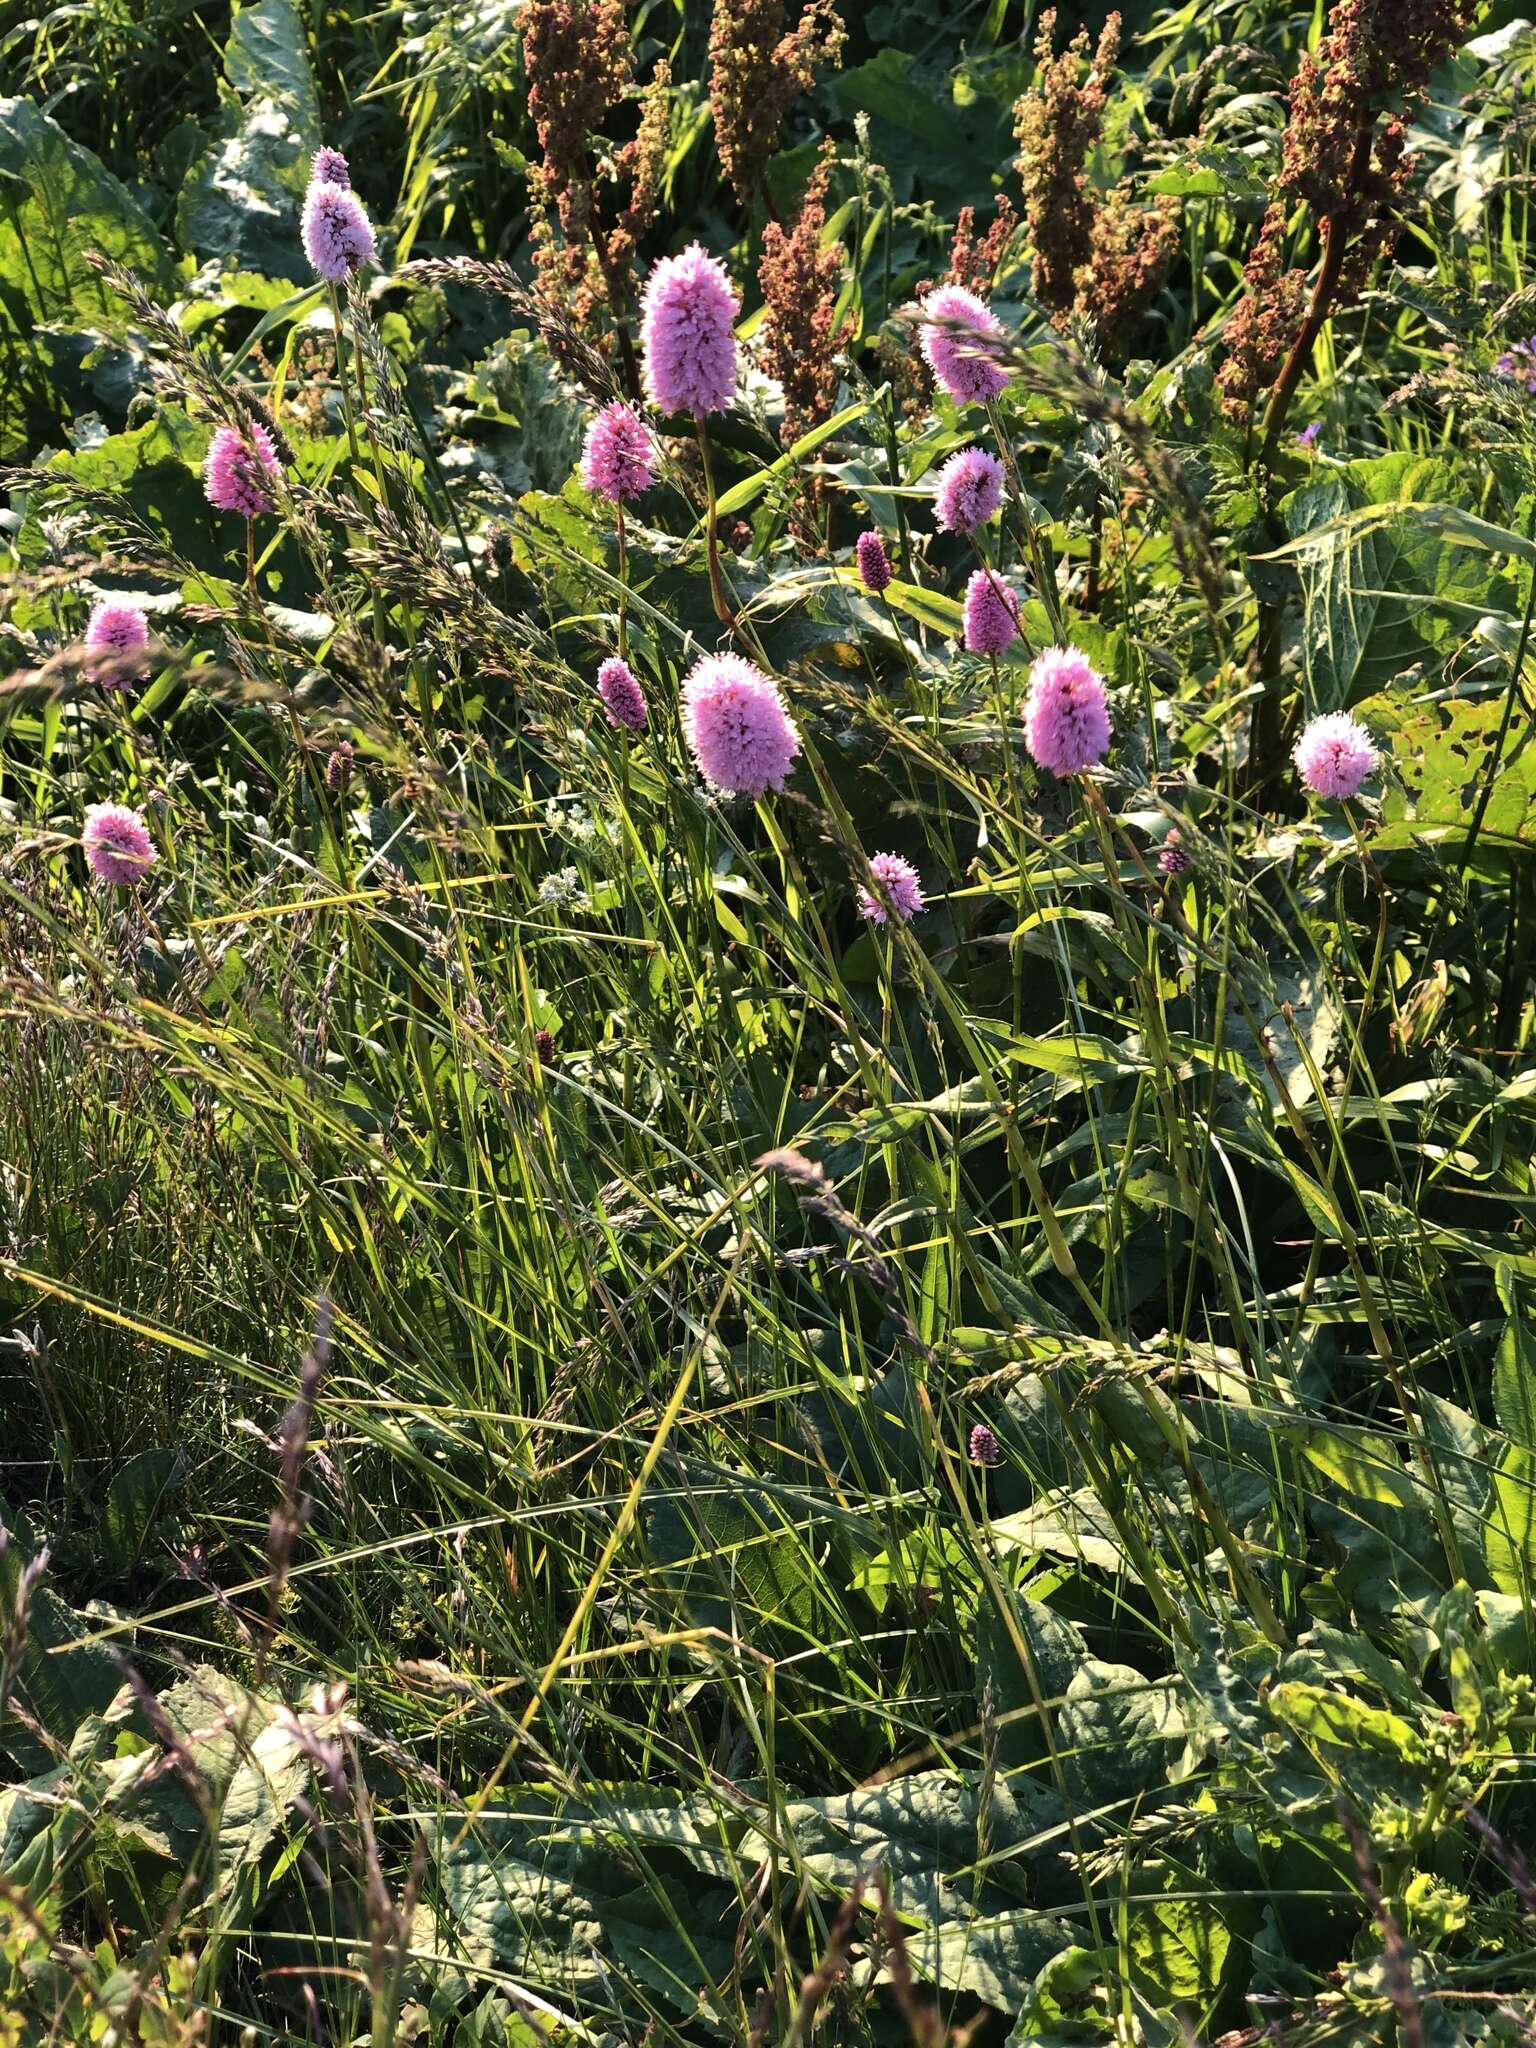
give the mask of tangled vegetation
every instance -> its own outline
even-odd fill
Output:
[[[1476,0],[1061,0],[380,0],[85,0],[0,25],[0,1297],[0,2047],[814,2048],[1436,2048],[1536,2041],[1536,750],[1536,298],[1530,277],[1536,28]]]

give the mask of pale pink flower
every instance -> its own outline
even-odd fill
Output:
[[[996,358],[1005,334],[1001,324],[979,297],[958,285],[947,285],[932,293],[924,304],[921,349],[938,382],[957,404],[988,401],[998,396],[1009,382],[1009,374]]]
[[[83,640],[84,651],[92,657],[92,668],[104,686],[111,689],[125,689],[145,673],[144,655],[149,639],[147,623],[139,607],[107,597],[97,602],[90,615]]]
[[[221,426],[213,436],[204,465],[205,494],[216,509],[234,512],[249,520],[274,510],[271,487],[281,475],[272,439],[262,424],[252,422],[248,437],[233,426]]]
[[[1003,653],[1019,635],[1018,599],[995,572],[983,568],[974,571],[968,580],[963,607],[963,640],[966,651],[994,656]]]
[[[616,400],[604,408],[588,427],[580,464],[583,487],[616,503],[637,500],[654,482],[654,447],[649,433],[629,404]]]
[[[906,859],[894,853],[882,852],[871,856],[869,863],[870,875],[883,886],[897,921],[903,924],[924,909],[924,899],[917,870]],[[889,922],[886,903],[876,891],[861,885],[857,892],[858,907],[863,917],[879,925]]]
[[[609,723],[614,727],[637,733],[645,727],[648,715],[646,701],[640,685],[625,661],[618,657],[610,657],[603,662],[598,671],[596,689]]]
[[[1314,717],[1304,729],[1292,753],[1301,780],[1314,794],[1331,798],[1353,798],[1377,764],[1378,754],[1366,729],[1346,712],[1333,712]]]
[[[1026,744],[1033,761],[1060,777],[1077,774],[1101,761],[1109,748],[1111,729],[1105,684],[1083,654],[1076,649],[1055,647],[1043,651],[1032,664],[1024,714]]]
[[[317,179],[309,186],[303,208],[301,228],[305,252],[319,277],[336,285],[372,260],[375,252],[374,234],[362,204],[350,187]]]
[[[157,856],[141,812],[122,805],[100,804],[86,808],[81,844],[91,871],[98,880],[113,886],[131,886],[156,864]]]
[[[935,502],[937,526],[941,529],[970,536],[997,512],[1003,497],[1003,468],[994,456],[978,448],[968,448],[950,456],[938,473]]]
[[[701,658],[685,680],[682,693],[683,724],[688,746],[703,775],[716,788],[726,793],[756,797],[781,788],[801,745],[798,734],[787,713],[777,684],[749,661],[730,653]]]
[[[341,151],[328,146],[323,146],[315,153],[312,164],[312,182],[331,185],[347,191],[351,188],[350,170],[347,159]]]
[[[735,395],[737,347],[732,326],[740,310],[740,299],[722,265],[696,242],[678,255],[664,259],[652,269],[643,293],[642,320],[646,383],[650,397],[662,413],[704,415],[730,407]]]

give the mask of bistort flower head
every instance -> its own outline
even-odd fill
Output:
[[[342,152],[332,147],[323,146],[314,154],[311,177],[314,183],[333,185],[344,190],[351,190],[350,170],[347,159]]]
[[[906,859],[894,853],[882,852],[872,856],[869,862],[870,875],[883,886],[897,922],[904,923],[924,909],[924,900],[917,871]],[[857,892],[858,907],[863,916],[879,926],[888,923],[887,904],[877,892],[862,885]]]
[[[957,404],[984,402],[997,397],[1009,382],[1009,374],[996,357],[1005,330],[980,297],[957,285],[946,285],[933,292],[923,305],[922,351],[939,384]]]
[[[271,487],[281,475],[272,439],[263,425],[252,422],[248,436],[232,426],[221,426],[215,433],[205,461],[204,480],[206,497],[216,509],[234,512],[249,520],[274,510]]]
[[[883,538],[877,530],[871,529],[860,534],[855,544],[856,566],[863,586],[872,594],[879,594],[888,588],[893,579],[893,570]]]
[[[1060,777],[1080,773],[1102,760],[1109,747],[1111,731],[1107,697],[1103,681],[1082,653],[1075,649],[1056,647],[1044,650],[1032,665],[1024,715],[1026,745],[1033,761]]]
[[[1192,858],[1182,843],[1182,835],[1178,827],[1172,827],[1168,832],[1157,855],[1157,869],[1165,876],[1176,877],[1189,871],[1193,864]]]
[[[602,663],[598,671],[596,689],[609,723],[616,728],[634,732],[644,730],[648,715],[646,701],[640,685],[625,661],[618,657],[611,657]]]
[[[90,615],[82,643],[101,682],[109,688],[125,688],[144,673],[143,655],[148,644],[148,627],[142,611],[134,605],[110,598],[98,601]]]
[[[709,783],[724,793],[755,797],[781,788],[800,749],[799,735],[788,715],[776,683],[749,661],[729,653],[700,659],[684,682],[682,697],[684,733],[693,758]]]
[[[156,863],[157,856],[141,812],[122,805],[102,804],[87,807],[81,841],[90,871],[99,880],[113,886],[132,886]]]
[[[373,231],[361,202],[348,186],[316,179],[308,188],[302,215],[302,237],[306,253],[316,273],[328,283],[339,284],[374,258],[375,246]]]
[[[664,259],[653,267],[643,293],[642,331],[647,391],[663,414],[689,413],[699,418],[730,407],[735,393],[737,347],[733,327],[741,302],[722,265],[696,242],[678,255]]]
[[[992,656],[1002,654],[1019,634],[1018,604],[1015,595],[993,571],[979,567],[968,579],[963,608],[963,643],[967,651]]]
[[[1303,784],[1316,795],[1331,798],[1353,798],[1377,764],[1378,754],[1367,730],[1347,712],[1334,712],[1314,717],[1303,730],[1292,755]]]
[[[939,471],[936,489],[936,520],[940,529],[970,536],[999,510],[1003,491],[1003,469],[996,457],[976,447],[952,454]]]
[[[616,399],[602,410],[588,427],[580,463],[583,487],[618,504],[638,499],[654,482],[654,449],[650,434],[630,405]]]
[[[968,1453],[970,1462],[980,1466],[993,1467],[1000,1462],[1002,1454],[1000,1445],[995,1433],[987,1423],[977,1422],[969,1434]]]

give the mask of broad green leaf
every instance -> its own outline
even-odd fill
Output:
[[[152,1447],[134,1455],[110,1482],[103,1514],[103,1533],[118,1572],[130,1569],[142,1555],[166,1497],[174,1490],[182,1470],[185,1454],[178,1448]]]
[[[1491,792],[1477,833],[1477,854],[1498,864],[1536,844],[1536,750],[1519,744],[1523,725],[1518,721],[1496,766],[1495,751],[1504,709],[1498,698],[1450,699],[1415,710],[1378,700],[1361,708],[1367,722],[1390,741],[1393,769],[1383,800],[1383,823],[1373,843],[1384,850],[1421,843],[1445,845],[1452,854],[1467,841],[1484,786],[1491,780]]]
[[[1127,1944],[1133,1974],[1142,1993],[1159,2011],[1178,2006],[1203,2027],[1224,1988],[1233,1951],[1231,1909],[1209,1891],[1209,1883],[1198,1871],[1170,1862],[1139,1870],[1127,1919]],[[1159,1885],[1166,1896],[1148,1899],[1144,1894]]]
[[[1415,1484],[1391,1440],[1364,1430],[1285,1424],[1282,1433],[1299,1442],[1306,1460],[1334,1484],[1358,1499],[1406,1507],[1423,1505]]]
[[[1411,1765],[1425,1763],[1428,1754],[1417,1730],[1403,1717],[1343,1693],[1297,1681],[1285,1681],[1270,1688],[1267,1698],[1268,1710],[1312,1747],[1361,1749]]]
[[[310,274],[300,240],[299,215],[311,158],[321,139],[319,109],[308,59],[306,29],[295,0],[256,0],[256,4],[236,8],[225,53],[225,72],[236,99],[226,110],[224,132],[191,172],[178,204],[177,227],[182,244],[231,268],[306,281]]]
[[[1514,1443],[1536,1453],[1536,1341],[1515,1296],[1494,1359],[1494,1403],[1500,1427]]]
[[[1536,1595],[1536,1452],[1520,1444],[1510,1444],[1490,1477],[1484,1554],[1497,1591],[1526,1599]]]
[[[70,138],[59,124],[27,98],[0,99],[0,177],[13,204],[0,205],[0,280],[20,296],[36,321],[88,322],[115,329],[126,323],[127,309],[84,259],[94,249],[135,270],[153,290],[169,289],[172,260],[158,232],[127,188],[87,149]]]
[[[1224,199],[1233,206],[1265,199],[1270,185],[1261,165],[1247,152],[1229,145],[1203,141],[1192,147],[1180,161],[1155,174],[1146,185],[1148,194]]]
[[[1303,643],[1309,712],[1347,707],[1384,688],[1395,675],[1450,648],[1464,613],[1508,608],[1513,596],[1471,549],[1454,545],[1423,515],[1423,502],[1455,494],[1462,482],[1454,463],[1399,454],[1352,464],[1294,492],[1285,509],[1292,544],[1281,552],[1297,562],[1304,604]]]

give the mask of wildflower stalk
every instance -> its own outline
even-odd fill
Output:
[[[624,506],[621,499],[615,506],[619,590],[617,624],[617,649],[621,659],[627,659],[627,554]]]
[[[695,431],[703,465],[706,493],[706,533],[708,570],[712,597],[717,617],[726,625],[735,626],[738,622],[738,615],[725,593],[719,560],[716,505],[717,501],[712,462],[703,418],[695,416]]]

